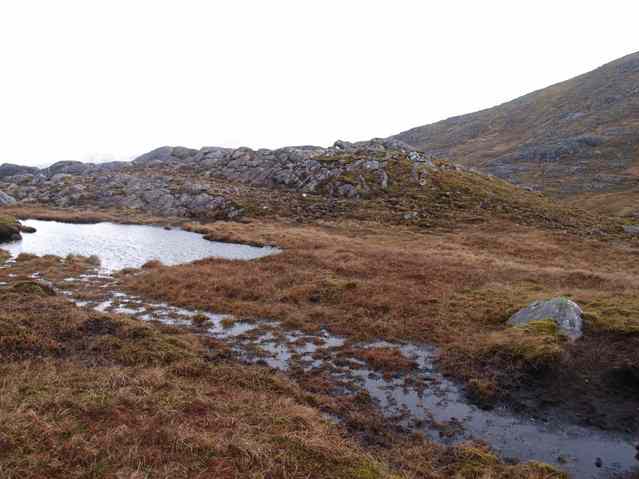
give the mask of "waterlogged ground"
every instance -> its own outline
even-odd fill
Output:
[[[382,342],[356,343],[323,330],[313,333],[285,329],[278,322],[266,320],[237,321],[233,317],[175,307],[164,303],[150,302],[144,298],[125,294],[119,290],[117,277],[108,273],[115,269],[139,266],[140,254],[112,254],[118,248],[107,244],[105,248],[108,267],[103,266],[91,273],[66,278],[58,284],[62,293],[82,307],[133,316],[139,319],[190,328],[225,343],[236,356],[247,362],[263,364],[305,381],[328,382],[334,395],[359,393],[371,398],[391,424],[397,424],[409,431],[419,431],[441,443],[457,443],[471,438],[484,440],[504,456],[523,461],[536,460],[558,465],[578,478],[604,478],[632,470],[639,464],[635,458],[637,452],[632,437],[618,434],[611,434],[562,423],[560,418],[550,418],[545,422],[517,416],[503,409],[487,411],[470,404],[457,384],[444,377],[436,368],[437,350],[427,345]],[[59,254],[58,246],[64,238],[60,235],[49,251],[46,240],[31,241],[30,245],[39,244],[38,254]],[[141,227],[159,237],[183,232],[164,231],[159,228]],[[80,242],[77,250],[66,253],[87,254],[93,247]],[[28,237],[44,236],[44,232],[56,231],[57,226],[40,225],[39,233]],[[102,244],[119,241],[119,236],[101,236]],[[82,233],[75,237],[92,242],[94,235]],[[180,255],[172,255],[171,264],[180,263]],[[66,228],[83,228],[77,225],[65,225]],[[109,224],[103,231],[112,231]]]

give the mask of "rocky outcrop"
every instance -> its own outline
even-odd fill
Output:
[[[37,172],[39,168],[18,165],[6,163],[0,165],[0,179],[3,178],[23,174],[31,174]]]
[[[0,179],[0,186],[20,201],[42,203],[59,207],[90,206],[138,209],[158,215],[233,219],[242,215],[242,209],[229,198],[228,189],[220,191],[219,181],[245,186],[288,190],[294,192],[319,194],[332,198],[358,199],[372,197],[397,187],[396,177],[417,183],[432,171],[443,166],[437,166],[423,154],[405,149],[405,145],[393,140],[372,140],[368,142],[354,143],[339,141],[329,148],[310,146],[287,147],[275,150],[264,149],[207,147],[198,150],[182,147],[161,147],[143,155],[130,162],[114,162],[107,164],[85,164],[77,162],[60,162],[32,173],[21,173]],[[399,163],[404,166],[401,172],[394,171]]]
[[[262,149],[254,150],[244,147],[233,150],[224,148],[208,147],[197,150],[182,148],[162,147],[135,159],[132,165],[141,166],[172,167],[197,172],[208,178],[219,178],[249,185],[270,188],[281,188],[299,192],[320,193],[335,197],[353,198],[364,197],[377,191],[387,190],[389,183],[389,173],[385,167],[387,161],[395,155],[406,155],[416,166],[416,170],[426,166],[434,168],[433,164],[422,153],[408,152],[400,142],[388,140],[372,140],[368,142],[354,143],[338,141],[330,148],[310,146],[287,147],[275,150]]]
[[[544,301],[537,301],[532,303],[528,306],[515,314],[508,320],[507,324],[514,326],[523,326],[533,321],[550,320],[554,321],[557,326],[558,332],[566,336],[572,340],[578,339],[582,334],[583,323],[582,318],[583,313],[579,305],[568,299],[560,297]]]

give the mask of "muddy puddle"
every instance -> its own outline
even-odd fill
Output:
[[[610,433],[569,424],[556,417],[548,417],[546,421],[516,415],[505,409],[483,410],[470,403],[459,385],[442,375],[436,367],[437,349],[428,345],[382,342],[356,343],[323,330],[317,333],[289,330],[271,320],[239,321],[230,316],[186,309],[126,294],[118,290],[117,280],[102,270],[67,279],[59,284],[62,293],[79,306],[106,312],[129,315],[144,321],[158,321],[165,324],[190,328],[224,342],[242,361],[261,364],[294,376],[300,374],[329,377],[337,394],[359,392],[369,395],[385,416],[409,431],[418,431],[438,442],[452,444],[471,439],[484,441],[504,457],[522,461],[540,461],[556,465],[576,478],[607,478],[638,469],[636,438],[618,433]],[[399,352],[411,365],[391,372],[372,367],[362,353],[370,350]],[[142,261],[136,253],[113,261],[109,265],[135,266]],[[181,256],[174,254],[169,261],[161,257],[164,263],[180,262]],[[38,254],[61,254],[55,250],[41,250]],[[65,253],[87,254],[86,250]],[[93,291],[92,295],[82,295],[83,291]],[[162,230],[162,235],[175,233]]]

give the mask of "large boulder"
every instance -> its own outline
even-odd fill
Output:
[[[583,325],[582,315],[583,313],[580,307],[574,302],[566,298],[561,297],[548,300],[534,302],[516,313],[508,320],[507,324],[514,326],[524,326],[532,321],[549,320],[554,321],[557,326],[559,333],[565,335],[571,340],[575,340],[581,337]]]
[[[178,146],[176,147],[164,146],[151,151],[140,156],[133,160],[132,163],[137,166],[159,165],[170,164],[178,164],[193,159],[198,154],[198,150]]]
[[[16,202],[15,198],[1,191],[0,192],[0,206],[5,206],[15,204]]]
[[[85,163],[78,161],[62,161],[55,163],[44,170],[45,174],[50,177],[63,174],[68,175],[81,175],[85,173],[93,167],[93,165],[89,163]]]

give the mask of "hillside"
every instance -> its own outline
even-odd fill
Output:
[[[521,97],[499,106],[408,130],[392,137],[434,157],[473,167],[515,183],[530,185],[565,197],[584,196],[613,192],[633,192],[622,202],[625,206],[636,200],[639,189],[639,51],[607,64],[591,72]]]

